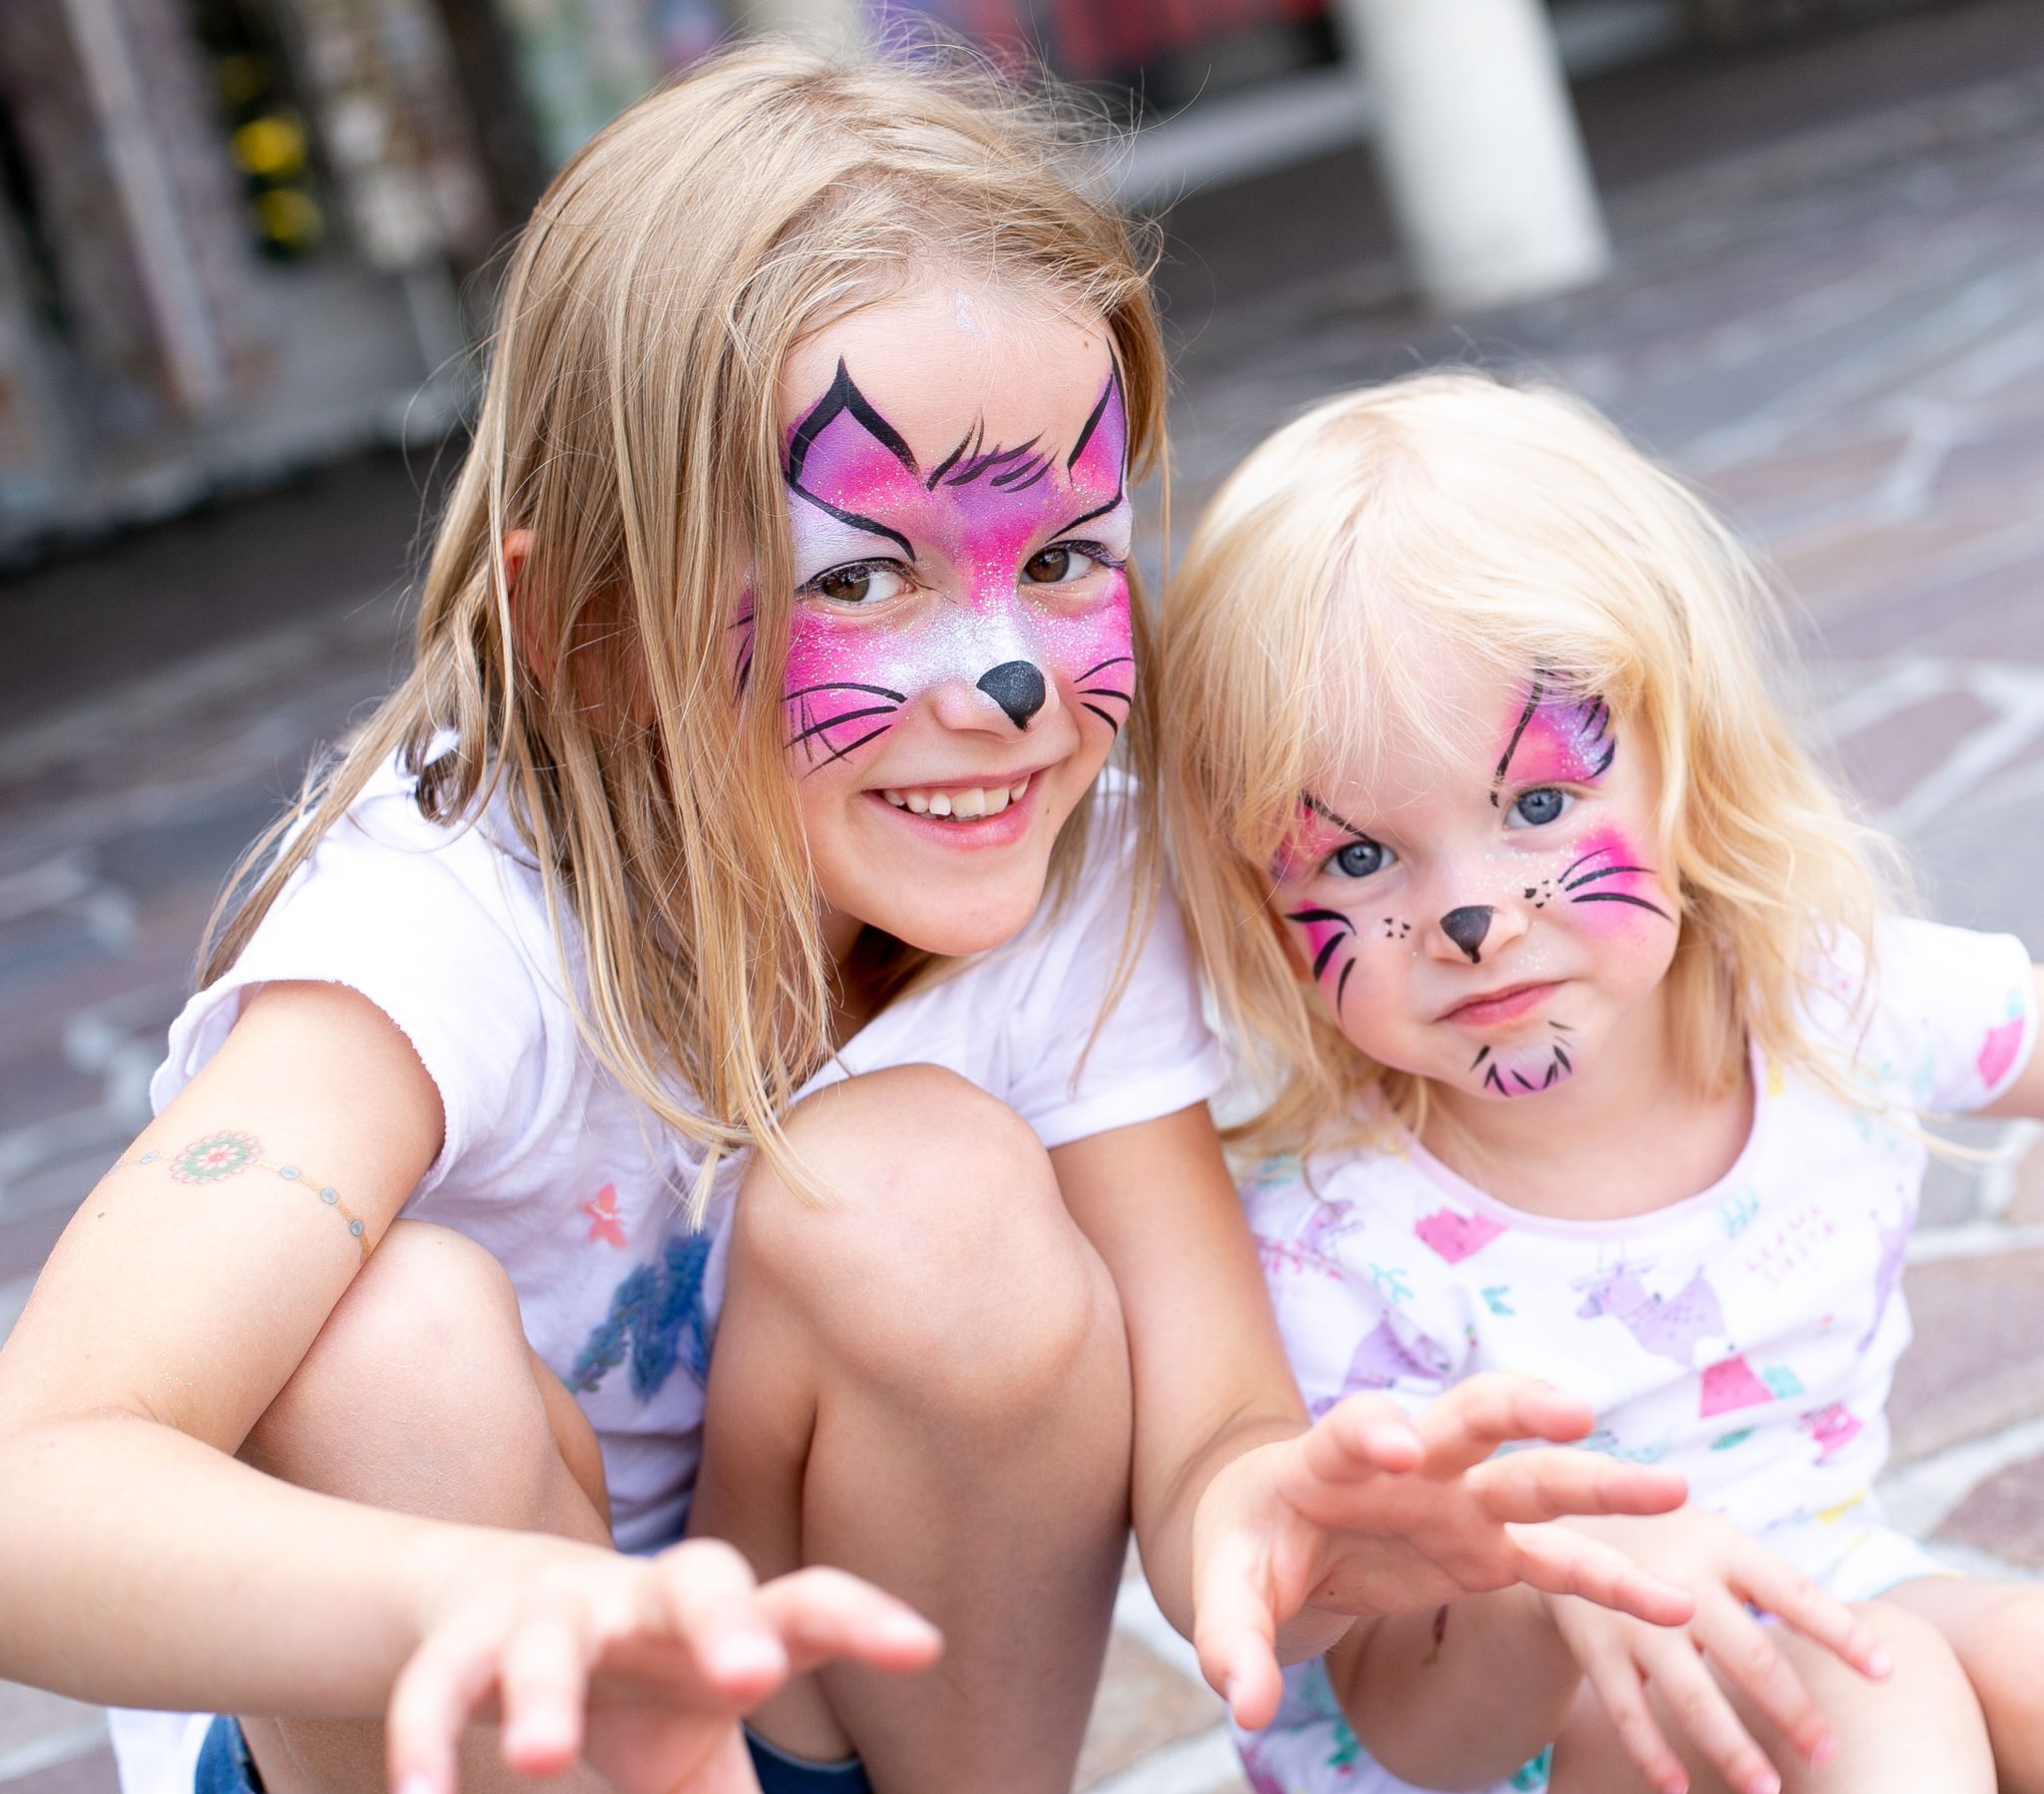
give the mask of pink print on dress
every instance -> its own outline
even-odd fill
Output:
[[[1701,1377],[1700,1417],[1705,1418],[1776,1400],[1775,1393],[1754,1371],[1743,1356],[1734,1356],[1704,1368]]]
[[[1435,1342],[1419,1335],[1408,1344],[1386,1318],[1361,1339],[1353,1353],[1339,1396],[1323,1398],[1311,1407],[1315,1419],[1349,1395],[1387,1390],[1402,1382],[1416,1382],[1436,1388],[1445,1387],[1453,1367]]]
[[[1992,1093],[2015,1062],[2024,1034],[2024,1021],[2020,1015],[1988,1030],[1976,1059],[1976,1067],[1984,1088]]]
[[[1414,1227],[1415,1235],[1449,1265],[1457,1264],[1476,1253],[1507,1229],[1503,1224],[1486,1217],[1465,1215],[1444,1207],[1422,1218]]]
[[[586,1237],[588,1241],[602,1240],[613,1247],[624,1248],[627,1242],[618,1210],[615,1184],[607,1182],[594,1196],[579,1204],[582,1212],[591,1217],[592,1224]]]
[[[976,687],[1021,730],[1042,706],[1050,679],[1066,680],[1074,702],[1119,731],[1131,694],[1134,667],[1126,576],[1128,508],[1123,489],[1127,426],[1119,372],[1113,368],[1093,410],[1070,447],[1029,442],[1003,448],[972,431],[932,468],[922,469],[905,439],[864,397],[841,360],[830,388],[790,432],[784,474],[797,564],[819,573],[833,568],[951,569],[958,585],[904,621],[798,604],[791,627],[784,689],[791,748],[801,748],[811,767],[843,758],[882,735],[917,695],[951,679]],[[1067,546],[1096,560],[1103,574],[1065,583],[1024,581],[1024,568],[1084,532]]]
[[[1826,1461],[1857,1437],[1862,1430],[1861,1424],[1842,1404],[1832,1403],[1802,1416],[1797,1423],[1819,1447],[1818,1462]]]
[[[1613,1317],[1619,1320],[1646,1352],[1667,1358],[1687,1369],[1693,1363],[1698,1345],[1707,1339],[1727,1336],[1721,1303],[1700,1266],[1676,1295],[1666,1299],[1647,1290],[1639,1267],[1623,1262],[1573,1285],[1587,1292],[1576,1313],[1579,1318]]]
[[[1872,1315],[1864,1332],[1855,1345],[1855,1350],[1863,1352],[1869,1347],[1884,1317],[1885,1311],[1903,1271],[1908,1243],[1913,1224],[1913,1207],[1907,1207],[1893,1225],[1881,1226],[1876,1222],[1880,1248],[1875,1270]]]

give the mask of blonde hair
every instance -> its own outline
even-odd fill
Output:
[[[645,1110],[704,1150],[699,1203],[722,1152],[755,1144],[800,1183],[776,1121],[828,1052],[837,974],[820,937],[813,877],[783,763],[779,695],[793,584],[775,383],[791,344],[835,317],[904,289],[933,267],[1027,292],[1106,324],[1125,380],[1132,484],[1161,449],[1165,372],[1147,273],[1120,215],[1089,191],[1089,163],[1070,114],[952,58],[835,56],[769,40],[725,51],[619,117],[558,173],[516,247],[502,296],[476,435],[449,497],[425,578],[413,672],[247,861],[248,897],[211,935],[201,975],[210,982],[235,960],[289,877],[393,751],[418,776],[419,806],[434,821],[467,822],[500,795],[540,868],[564,970],[573,920],[586,990],[567,982],[589,1048]],[[1140,680],[1122,743],[1141,777],[1154,749],[1154,697]],[[742,592],[755,606],[755,660],[741,682],[732,630]],[[1060,837],[1056,889],[1068,889],[1086,835],[1085,805]],[[877,970],[888,995],[931,963],[897,943]],[[532,536],[514,593],[502,545],[517,530]],[[1139,884],[1159,859],[1147,830],[1137,850]]]
[[[1572,397],[1457,370],[1423,374],[1330,400],[1269,438],[1232,476],[1205,514],[1166,601],[1167,811],[1190,924],[1220,1004],[1274,1100],[1242,1133],[1253,1147],[1299,1150],[1421,1129],[1428,1110],[1426,1081],[1370,1061],[1343,1038],[1293,972],[1271,911],[1272,865],[1305,790],[1330,763],[1364,780],[1387,743],[1432,728],[1422,657],[1443,647],[1486,673],[1603,698],[1650,742],[1661,780],[1656,822],[1667,883],[1681,901],[1681,938],[1667,981],[1681,1075],[1703,1096],[1737,1088],[1748,1038],[1775,1060],[1864,1103],[1806,1036],[1799,1007],[1821,954],[1856,947],[1870,969],[1887,843],[1849,818],[1837,790],[1790,736],[1762,675],[1790,664],[1779,609],[1756,566],[1700,499]]]

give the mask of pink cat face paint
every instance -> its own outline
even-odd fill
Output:
[[[1557,1090],[1606,1057],[1614,1037],[1648,1028],[1677,939],[1677,905],[1652,868],[1652,767],[1623,753],[1610,707],[1601,697],[1558,694],[1544,674],[1514,693],[1467,675],[1444,674],[1443,717],[1488,713],[1500,719],[1494,737],[1473,728],[1393,749],[1374,767],[1374,781],[1330,779],[1302,795],[1296,824],[1274,858],[1275,906],[1292,932],[1301,968],[1350,1042],[1379,1063],[1434,1080],[1445,1097],[1522,1100]]]
[[[1123,488],[1130,427],[1119,369],[1100,323],[1013,292],[978,293],[967,311],[951,286],[930,286],[849,312],[798,343],[780,372],[779,399],[794,585],[780,700],[785,760],[824,907],[825,938],[840,952],[867,925],[938,954],[980,951],[1009,937],[1038,907],[1056,834],[1099,771],[1130,708],[1134,673],[1127,575],[1132,511]],[[748,606],[735,630],[742,679],[750,676]]]
[[[1055,679],[1064,681],[1080,707],[1113,733],[1122,725],[1134,673],[1127,583],[1129,506],[1122,490],[1127,431],[1119,374],[1112,369],[1074,441],[1048,443],[1040,436],[1005,448],[988,440],[983,421],[926,469],[894,426],[870,404],[841,360],[830,388],[792,431],[785,460],[794,556],[806,601],[796,609],[787,658],[788,742],[805,767],[851,755],[878,739],[917,695],[948,681],[975,690],[1025,733]],[[937,604],[912,605],[917,581],[941,571],[950,576]]]

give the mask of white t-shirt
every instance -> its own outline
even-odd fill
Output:
[[[404,1032],[438,1089],[445,1117],[444,1146],[401,1212],[461,1231],[492,1251],[515,1285],[528,1340],[583,1405],[602,1446],[619,1546],[644,1551],[679,1536],[700,1455],[704,1384],[717,1319],[737,1162],[724,1171],[704,1230],[690,1231],[683,1210],[697,1159],[591,1059],[575,1032],[537,870],[496,818],[464,831],[427,822],[413,803],[413,778],[386,765],[285,888],[233,968],[184,1007],[150,1095],[160,1111],[221,1047],[249,990],[273,981],[336,982],[360,991]],[[1126,849],[1133,824],[1127,787],[1110,777],[1098,793],[1087,869],[1061,911],[1039,914],[1011,943],[890,1004],[810,1084],[911,1062],[946,1067],[1016,1110],[1047,1148],[1167,1115],[1207,1099],[1227,1077],[1227,1060],[1203,1019],[1182,925],[1168,897],[1162,899],[1118,1006],[1086,1050],[1122,951],[1130,901]],[[116,1716],[123,1781],[131,1794],[188,1794],[202,1727],[137,1713]],[[346,1167],[318,1167],[345,1195]]]
[[[413,781],[392,764],[376,777],[275,903],[233,968],[184,1007],[150,1095],[161,1110],[217,1051],[239,1017],[244,992],[273,980],[332,981],[360,991],[402,1029],[440,1093],[445,1144],[401,1212],[462,1231],[492,1251],[516,1286],[530,1343],[582,1402],[604,1448],[618,1544],[639,1550],[677,1534],[698,1459],[702,1396],[721,1283],[720,1246],[740,1165],[733,1164],[703,1232],[688,1229],[682,1209],[699,1158],[599,1067],[577,1037],[536,869],[488,824],[461,831],[426,822],[412,800]],[[1126,793],[1102,790],[1087,871],[1062,914],[1038,917],[1013,941],[886,1008],[810,1084],[890,1066],[921,1062],[949,1069],[1018,1111],[1048,1148],[1202,1102],[1225,1077],[1225,1059],[1202,1018],[1180,920],[1167,900],[1159,910],[1121,1002],[1079,1067],[1122,947],[1128,910]],[[346,1194],[343,1166],[321,1169]]]
[[[1910,1331],[1899,1282],[1927,1152],[1913,1125],[1848,1106],[1808,1079],[1756,1058],[1754,1126],[1734,1167],[1712,1187],[1662,1209],[1607,1222],[1545,1218],[1494,1199],[1410,1139],[1398,1151],[1360,1150],[1263,1165],[1244,1192],[1292,1363],[1308,1402],[1321,1409],[1355,1390],[1383,1390],[1413,1409],[1480,1369],[1501,1368],[1543,1377],[1592,1404],[1600,1421],[1589,1448],[1683,1471],[1696,1499],[1752,1533],[1794,1528],[1792,1556],[1805,1561],[1827,1526],[1861,1507],[1886,1456],[1885,1395]],[[1847,1019],[1854,978],[1833,968],[1807,1018],[1815,1038],[1885,1105],[1953,1116],[1985,1107],[2022,1072],[2039,1031],[2029,956],[2018,939],[1895,920],[1879,934],[1876,1000],[1863,1038]]]

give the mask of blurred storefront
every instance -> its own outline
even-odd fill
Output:
[[[1001,57],[1039,58],[1062,77],[1119,96],[1148,128],[1119,172],[1136,201],[1253,172],[1363,134],[1369,114],[1354,68],[1357,0],[0,0],[0,560],[53,540],[150,516],[373,442],[441,434],[459,415],[465,376],[461,286],[523,215],[547,174],[618,110],[731,32],[769,23],[866,24],[926,20]],[[1543,0],[1562,61],[1575,73],[1652,53],[1683,35],[1814,0]]]

